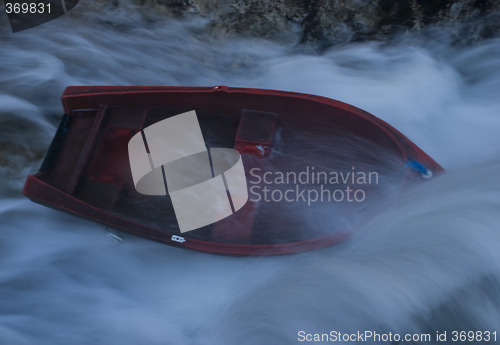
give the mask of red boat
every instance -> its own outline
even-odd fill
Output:
[[[94,86],[90,87],[68,87],[62,97],[65,114],[39,171],[27,178],[23,193],[36,202],[134,234],[175,246],[217,254],[236,255],[270,255],[300,252],[330,245],[345,239],[353,228],[363,222],[364,210],[372,204],[394,196],[411,183],[418,183],[436,173],[443,171],[442,167],[399,132],[383,121],[364,111],[345,103],[318,96],[282,91],[224,87],[123,87]],[[174,208],[173,193],[161,192],[156,195],[139,193],[130,158],[129,146],[132,138],[143,138],[148,128],[162,121],[195,110],[206,146],[210,148],[232,148],[240,154],[246,178],[248,201],[243,200],[237,208],[233,197],[231,215],[189,231],[181,231],[179,218]]]

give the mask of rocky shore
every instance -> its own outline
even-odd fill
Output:
[[[324,48],[332,45],[361,40],[383,40],[409,32],[418,31],[437,26],[449,33],[452,40],[459,42],[484,39],[493,36],[500,31],[500,2],[493,0],[345,0],[313,0],[309,1],[299,0],[133,0],[136,5],[155,8],[173,16],[199,16],[209,19],[207,27],[211,33],[223,36],[232,36],[241,35],[302,44],[306,43],[318,48]]]

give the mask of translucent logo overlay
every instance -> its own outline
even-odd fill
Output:
[[[128,148],[130,165],[135,188],[139,193],[147,195],[170,195],[180,230],[183,233],[214,223],[231,215],[243,207],[248,200],[248,192],[243,163],[239,152],[233,149],[225,148],[215,148],[207,149],[195,111],[194,110],[165,119],[147,127],[133,136],[129,141]]]

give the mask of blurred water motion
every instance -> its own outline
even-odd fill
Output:
[[[500,332],[500,160],[500,98],[500,41],[497,37],[469,47],[455,48],[438,31],[392,44],[360,43],[335,47],[319,55],[257,39],[217,40],[205,35],[196,21],[148,21],[127,6],[99,14],[88,8],[80,15],[66,16],[39,27],[15,34],[0,33],[0,121],[3,133],[0,139],[1,176],[0,198],[0,344],[296,344],[298,332],[361,331],[433,333],[446,330],[487,330]],[[318,94],[347,102],[373,113],[393,125],[445,167],[449,172],[405,193],[354,232],[352,238],[338,246],[298,255],[269,258],[241,258],[219,257],[177,249],[123,234],[125,241],[120,244],[105,236],[107,228],[27,202],[19,193],[27,173],[35,171],[49,143],[62,110],[59,97],[67,85],[93,85],[223,85],[270,88]]]

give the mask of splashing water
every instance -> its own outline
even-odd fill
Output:
[[[0,344],[294,344],[300,330],[310,333],[373,331],[384,333],[430,333],[457,330],[500,330],[500,158],[500,100],[500,38],[491,39],[471,47],[455,48],[434,28],[423,35],[388,44],[369,42],[335,47],[319,55],[257,39],[216,39],[203,32],[204,21],[193,19],[177,21],[139,12],[131,5],[112,8],[85,2],[69,15],[39,27],[15,34],[0,32],[0,121],[3,133],[0,139],[0,175],[5,182],[0,188]],[[67,85],[225,85],[281,89],[322,95],[347,102],[371,112],[393,125],[449,170],[445,173],[404,193],[353,233],[349,241],[333,247],[287,257],[243,258],[219,257],[183,250],[126,235],[120,244],[106,236],[105,227],[42,207],[21,198],[20,191],[27,173],[35,171],[54,131],[61,112],[60,95]]]

